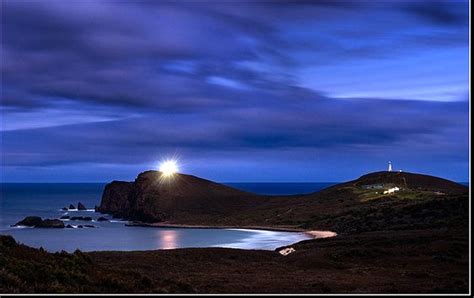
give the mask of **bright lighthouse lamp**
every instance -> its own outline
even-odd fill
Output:
[[[162,162],[160,166],[160,171],[162,172],[162,176],[167,177],[168,177],[172,176],[178,172],[178,168],[177,164],[175,160],[167,160],[163,162]]]

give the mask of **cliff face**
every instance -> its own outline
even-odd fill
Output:
[[[147,222],[160,222],[186,218],[190,216],[221,216],[257,205],[259,201],[255,195],[190,175],[177,174],[170,178],[163,178],[160,171],[147,171],[139,175],[134,182],[121,182],[115,181],[109,184],[105,188],[100,206],[98,211],[129,219]]]
[[[103,193],[101,203],[97,211],[106,213],[110,213],[118,217],[128,217],[131,210],[131,202],[133,199],[134,183],[130,182],[114,181],[106,185]]]

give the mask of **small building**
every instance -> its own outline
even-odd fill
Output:
[[[361,187],[364,189],[382,189],[384,188],[384,184],[371,184],[369,185],[362,185]]]

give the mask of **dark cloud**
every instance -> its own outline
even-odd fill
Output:
[[[287,148],[313,148],[323,150],[342,150],[359,145],[370,146],[389,146],[430,135],[441,135],[451,140],[449,130],[466,131],[467,121],[466,102],[446,103],[383,101],[374,106],[373,100],[357,100],[347,103],[336,100],[324,100],[313,106],[298,106],[286,105],[286,109],[241,109],[220,113],[209,113],[205,115],[156,115],[122,120],[34,129],[19,130],[3,132],[2,136],[5,149],[3,153],[6,165],[43,165],[72,164],[80,162],[99,163],[124,163],[151,162],[156,158],[156,151],[172,151],[178,148],[186,152],[189,157],[198,156],[204,152],[237,152],[241,150],[254,150],[269,151]],[[437,142],[436,146],[443,146]]]
[[[464,26],[468,23],[469,17],[469,1],[422,1],[406,5],[405,9],[409,12],[415,15],[423,18],[435,24],[441,25],[458,26]]]
[[[221,76],[246,85],[253,91],[263,92],[273,86],[294,85],[294,78],[290,75],[297,68],[308,64],[329,63],[355,57],[382,57],[394,52],[393,44],[400,38],[427,43],[439,43],[448,39],[426,33],[400,37],[378,39],[392,33],[382,26],[361,24],[357,17],[367,12],[376,15],[381,13],[376,6],[372,7],[365,2],[329,1],[314,1],[310,7],[306,5],[292,5],[288,2],[248,2],[243,4],[206,2],[200,3],[186,2],[179,5],[167,2],[142,1],[138,2],[84,1],[66,4],[62,1],[40,1],[36,2],[4,1],[2,5],[2,62],[3,85],[9,89],[30,97],[30,99],[7,92],[2,97],[4,105],[24,105],[29,106],[46,104],[55,98],[68,98],[72,100],[110,104],[148,106],[174,109],[172,102],[176,100],[176,109],[181,109],[190,97],[205,98],[204,106],[219,99],[225,101],[235,96],[236,90],[227,90],[208,83],[208,76]],[[429,5],[422,2],[407,7],[409,12],[442,20],[447,24],[463,19],[462,14],[454,13],[464,5]],[[172,73],[164,67],[175,61],[191,61],[194,66],[186,73]],[[352,26],[343,22],[336,26],[332,25],[342,17],[353,18]],[[235,65],[246,60],[258,66],[244,69]],[[447,34],[450,43],[466,41],[457,35]],[[359,43],[372,38],[377,42]],[[349,12],[340,7],[353,7]],[[411,29],[397,26],[400,31]],[[191,106],[198,107],[199,101]]]

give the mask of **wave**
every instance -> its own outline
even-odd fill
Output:
[[[287,245],[304,240],[310,238],[306,234],[297,232],[287,232],[273,231],[263,230],[241,229],[227,229],[230,230],[250,232],[252,233],[249,236],[234,242],[213,245],[213,247],[235,248],[240,249],[254,249],[273,250],[278,247]],[[281,238],[276,236],[281,235]]]
[[[21,225],[17,225],[15,226],[10,226],[11,228],[22,229],[31,229],[35,227],[31,226],[25,226]]]

